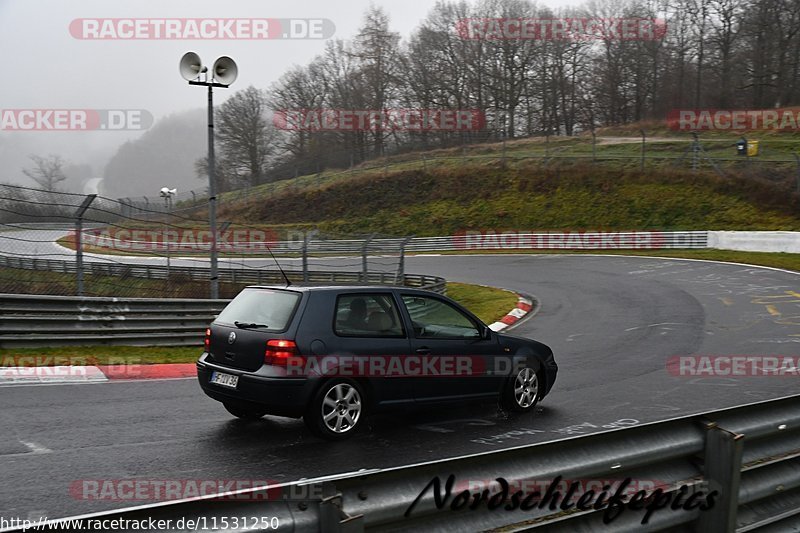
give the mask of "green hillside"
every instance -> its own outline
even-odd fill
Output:
[[[724,178],[708,170],[697,171],[665,165],[648,167],[642,172],[636,164],[599,164],[566,158],[548,166],[531,158],[505,163],[495,155],[481,159],[440,159],[437,165],[427,162],[424,171],[411,155],[405,161],[393,161],[385,167],[334,174],[315,179],[313,175],[253,189],[243,198],[233,193],[221,198],[222,217],[239,222],[285,228],[314,228],[331,235],[375,234],[432,236],[479,229],[514,230],[602,229],[607,230],[659,229],[664,230],[800,230],[799,204],[791,180],[777,181],[758,176],[730,173]]]

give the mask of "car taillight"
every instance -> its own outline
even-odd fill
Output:
[[[293,340],[275,339],[267,341],[264,361],[267,364],[285,366],[292,360],[300,355],[296,344]]]
[[[205,336],[204,343],[205,351],[208,352],[210,351],[211,331],[211,328],[207,328],[205,332]]]

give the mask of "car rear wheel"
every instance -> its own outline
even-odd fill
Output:
[[[224,407],[229,413],[238,418],[245,420],[256,420],[261,418],[267,413],[254,407],[244,407],[228,403],[223,403]]]
[[[501,403],[503,407],[509,410],[519,412],[527,412],[532,411],[539,399],[539,389],[540,381],[536,369],[529,366],[523,366],[515,371],[505,386],[501,394]]]
[[[304,421],[313,433],[329,440],[342,440],[350,437],[356,430],[363,415],[363,392],[357,383],[348,380],[338,379],[325,383],[316,394],[304,416]]]

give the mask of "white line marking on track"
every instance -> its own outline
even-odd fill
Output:
[[[52,450],[45,447],[36,443],[27,441],[18,441],[24,445],[31,450],[30,453],[33,454],[45,454],[52,453]]]

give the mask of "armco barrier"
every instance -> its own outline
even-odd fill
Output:
[[[95,520],[199,520],[201,524],[220,526],[234,517],[269,517],[275,520],[251,531],[355,532],[368,531],[475,531],[482,530],[523,531],[538,529],[549,532],[620,531],[701,531],[705,533],[727,533],[735,531],[787,531],[800,520],[800,396],[794,396],[558,441],[380,470],[364,471],[273,486],[256,497],[259,490],[247,490],[225,498],[194,499],[83,516]],[[654,508],[644,526],[642,522],[648,509],[623,508],[609,525],[602,522],[607,508],[581,510],[540,503],[547,493],[540,483],[557,478],[576,481],[627,480],[654,497],[642,504]],[[527,501],[529,508],[506,510],[505,505],[514,506],[510,496],[492,510],[485,502],[500,491],[492,485],[485,500],[471,508],[477,494],[497,478],[506,479],[513,488],[508,495],[522,487],[524,496],[540,489],[539,497]],[[75,524],[52,522],[53,531],[69,531]],[[445,493],[451,474],[454,478],[451,495]],[[458,493],[473,487],[469,499]],[[535,414],[525,426],[537,427]],[[442,482],[438,492],[431,482],[437,478]],[[623,503],[628,503],[634,493],[629,493]]]
[[[293,283],[304,283],[353,284],[357,283],[386,285],[390,284],[417,287],[440,293],[444,291],[445,282],[443,278],[432,276],[386,272],[321,271],[310,270],[305,272],[286,270],[285,273]],[[209,269],[204,267],[170,267],[138,263],[124,263],[119,260],[114,262],[84,261],[84,272],[88,275],[130,277],[153,279],[166,279],[170,276],[179,276],[188,280],[209,280],[210,274]],[[284,278],[280,271],[255,268],[219,268],[218,273],[220,281],[227,282],[253,284],[284,284]],[[40,270],[65,273],[76,273],[76,261],[68,261],[38,258],[14,257],[5,256],[0,253],[0,267],[30,270]]]
[[[407,251],[423,252],[428,251],[453,251],[477,249],[578,249],[582,250],[692,248],[706,248],[708,241],[708,231],[679,231],[675,232],[645,231],[616,232],[582,231],[564,232],[470,231],[450,236],[403,238],[380,238],[337,240],[281,241],[270,242],[269,247],[276,254],[291,253],[360,255],[364,253],[377,254]],[[122,251],[154,251],[163,255],[167,247],[161,242],[124,240],[94,236],[85,241],[95,246]],[[194,252],[207,254],[210,248],[209,243],[191,244],[174,243],[169,246],[172,253],[182,254]],[[243,253],[264,254],[266,250],[262,243],[254,243],[233,241],[226,244],[232,249]]]
[[[175,299],[101,298],[0,294],[0,348],[10,348],[75,345],[117,345],[202,346],[204,330],[226,304],[227,300]]]
[[[226,304],[228,300],[188,299],[155,299],[76,297],[0,294],[0,348],[82,345],[181,346],[201,346],[205,329]],[[365,279],[360,273],[344,272],[315,272],[311,271],[306,283],[361,284],[393,285],[394,276],[371,273]],[[432,276],[405,274],[405,286],[445,293],[445,279]],[[269,278],[254,270],[257,276],[249,280],[236,276],[236,281],[244,282],[282,284],[283,280],[279,273],[271,273]],[[123,265],[102,265],[118,267]]]

